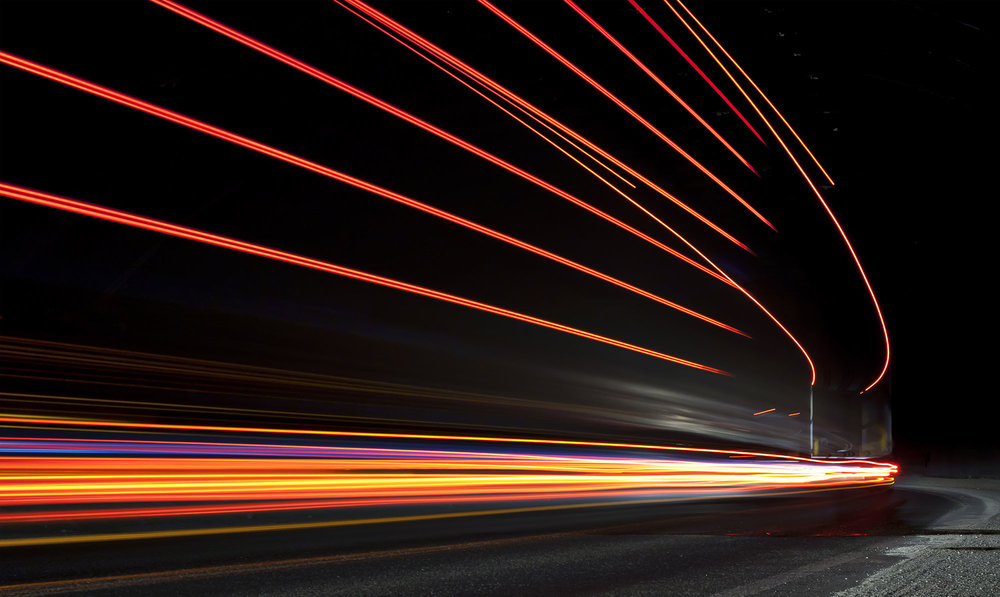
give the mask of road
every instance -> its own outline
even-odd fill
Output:
[[[841,491],[796,498],[742,500],[612,508],[593,511],[563,511],[327,529],[4,549],[0,556],[0,594],[7,595],[470,595],[708,595],[719,597],[754,595],[837,595],[841,597],[876,595],[996,595],[1000,580],[1000,481],[905,478],[892,489]]]

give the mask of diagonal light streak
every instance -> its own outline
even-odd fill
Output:
[[[206,16],[196,12],[170,0],[149,0],[157,4],[294,68],[312,77],[422,129],[482,158],[562,198],[582,206],[583,202],[574,196],[472,144],[349,84]],[[538,131],[448,70],[441,69],[554,146],[666,228],[676,235],[674,231],[643,207]],[[696,267],[700,266],[676,252],[670,253]],[[727,235],[729,239],[749,251],[747,247],[735,239]],[[715,275],[710,270],[700,267],[703,272]],[[436,65],[425,56],[417,52],[420,56]],[[620,226],[617,220],[608,220]],[[634,234],[634,230],[625,228]]]
[[[745,200],[702,164],[685,151],[661,131],[636,112],[621,100],[535,35],[487,0],[477,0],[484,6],[512,27],[555,58],[584,80],[671,147],[764,223],[776,231],[774,226]]]
[[[564,154],[632,204],[650,218],[676,237],[706,262],[711,262],[683,236],[630,196],[616,187],[546,136],[489,97],[462,78],[409,44],[394,33],[388,31],[351,7],[340,4],[347,10],[457,81],[506,114]],[[633,188],[635,186],[557,131],[553,127],[507,97],[494,90],[492,92],[573,147],[606,169]],[[754,252],[742,243],[706,220],[707,223],[725,237],[738,245],[745,250],[756,256]],[[665,196],[670,196],[650,181],[642,180]],[[731,279],[722,274],[719,279],[733,286],[738,287]],[[715,270],[720,269],[712,263]]]
[[[0,61],[47,78],[205,133],[312,171],[443,219],[533,253],[597,278],[716,326],[744,335],[737,329],[613,277],[563,257],[463,218],[354,177],[277,149],[165,109],[0,51]],[[719,277],[716,273],[706,269],[714,277]]]
[[[650,23],[688,63],[724,101],[729,107],[762,143],[766,143],[763,138],[738,109],[732,103],[729,99],[694,62],[658,24],[638,4],[635,0],[629,0],[630,4]]]
[[[835,183],[812,152],[782,114],[737,62],[725,49],[711,33],[680,0],[676,2],[731,62],[748,81],[779,117],[817,166],[831,185]],[[691,32],[701,41],[677,10],[670,4],[669,0],[664,0],[665,3]],[[734,83],[735,79],[726,71]],[[702,46],[708,49],[703,41]],[[715,58],[714,54],[709,53]]]
[[[345,4],[349,4],[386,27],[473,79],[553,125],[646,184],[691,213],[696,214],[681,202],[651,181],[610,154],[535,106],[446,51],[413,32],[394,20],[376,10],[360,0],[332,0],[336,3],[350,10]],[[675,232],[678,238],[759,308],[785,333],[803,355],[810,371],[810,385],[814,385],[816,378],[816,368],[806,349],[784,324],[747,290],[738,284],[710,259],[685,238]]]
[[[467,88],[513,119],[531,132],[551,145],[587,171],[603,183],[613,189],[617,188],[557,143],[490,97],[486,93],[492,94],[542,127],[607,171],[634,190],[635,185],[595,156],[539,118],[505,97],[480,84],[481,90],[472,84],[478,82],[473,79],[471,83],[457,73],[445,66],[393,32],[390,31],[350,6],[342,5],[344,9],[350,12],[411,52]],[[734,239],[729,239],[746,249],[746,247]]]
[[[659,77],[592,17],[571,0],[563,0],[596,30],[600,33],[613,45],[627,57],[679,104],[721,143],[743,163],[754,172],[760,175],[728,142],[685,101]]]
[[[444,62],[525,110],[553,126],[642,182],[673,203],[700,221],[728,239],[746,249],[746,247],[673,195],[617,158],[542,110],[454,56],[360,0],[332,0],[337,4],[352,12],[348,4]]]
[[[332,86],[468,151],[542,188],[578,205],[582,203],[579,199],[470,143],[363,91],[320,70],[210,18],[170,0],[149,0],[211,29]],[[560,150],[614,190],[619,190],[584,165],[548,138],[446,69],[441,69],[460,82]],[[747,247],[720,229],[718,230],[728,239],[749,251]],[[416,50],[408,48],[436,66],[438,65]]]
[[[730,375],[722,370],[590,332],[507,309],[389,278],[214,234],[128,213],[7,184],[0,182],[0,194],[16,199],[104,220],[110,221],[238,251],[403,291],[482,311],[569,334],[700,370],[723,375]]]

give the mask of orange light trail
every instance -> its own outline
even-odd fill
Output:
[[[703,448],[649,444],[553,439],[498,437],[494,436],[473,436],[434,434],[341,431],[306,429],[294,429],[176,424],[146,423],[107,421],[0,415],[0,424],[29,425],[49,425],[75,427],[172,431],[189,431],[231,433],[273,434],[362,438],[399,439],[457,441],[511,444],[526,444],[650,450],[668,452],[680,452],[710,455],[734,455],[813,463],[825,463],[826,461],[803,457],[753,451]],[[894,470],[896,465],[865,460],[841,460],[842,464],[862,464]]]
[[[881,381],[887,373],[891,358],[891,347],[886,322],[877,298],[866,273],[854,248],[842,226],[816,185],[779,134],[727,69],[678,11],[670,4],[669,0],[664,0],[666,4],[725,72],[753,107],[780,144],[808,185],[833,223],[846,246],[858,270],[872,301],[884,339],[885,356],[883,365],[878,375],[860,394],[867,392]],[[678,3],[754,87],[786,125],[820,169],[832,185],[832,180],[803,142],[777,109],[757,86],[749,76],[685,5],[678,0]]]
[[[762,143],[766,143],[763,138],[738,109],[732,103],[728,98],[680,47],[638,4],[635,0],[629,0],[630,4],[650,23],[688,63],[724,101],[727,105],[740,119]]]
[[[831,185],[835,184],[821,164],[782,114],[737,62],[725,49],[711,33],[680,0],[676,2],[733,64],[768,104],[795,137]],[[671,9],[693,34],[692,30],[668,0],[664,0],[665,4]]]
[[[183,125],[299,166],[454,222],[536,253],[550,255],[566,265],[572,262],[536,247],[385,189],[331,169],[218,128],[147,103],[0,51],[0,61],[21,69]],[[727,374],[720,370],[581,330],[448,294],[309,259],[313,265],[291,261],[309,267],[352,277],[387,286],[506,316],[681,364],[713,372]],[[812,360],[801,344],[781,322],[745,289],[737,284],[716,265],[684,238],[677,236],[712,266],[718,274],[698,265],[703,270],[735,287],[752,301],[787,334],[806,358],[811,374],[810,386],[815,383],[816,373]],[[691,260],[635,229],[633,233],[693,264]],[[582,206],[609,220],[619,221],[582,202]],[[7,185],[15,192],[27,193],[16,198],[24,200],[34,192]],[[626,168],[633,175],[656,188],[652,183],[637,173]],[[620,222],[620,227],[634,230],[626,224]],[[276,254],[291,255],[268,249]],[[716,322],[721,328],[727,325]],[[291,256],[297,260],[306,258]],[[353,3],[358,0],[346,0]]]
[[[571,0],[563,1],[576,12],[637,66],[690,114],[746,166],[756,174],[760,175],[729,143],[678,95],[618,40],[594,19]]]
[[[731,375],[722,370],[590,332],[525,314],[420,286],[250,243],[107,208],[7,184],[0,182],[0,194],[19,200],[131,226],[297,265],[423,296],[505,317],[595,341],[704,371],[724,375]]]
[[[519,32],[566,66],[627,113],[671,147],[736,200],[756,217],[772,229],[777,230],[768,220],[739,195],[703,165],[691,156],[662,132],[609,91],[540,39],[495,6],[487,0],[477,0],[484,6]],[[746,165],[752,169],[744,160]]]
[[[564,199],[649,242],[707,273],[714,276],[712,272],[672,249],[656,241],[565,191],[482,149],[442,129],[364,91],[221,23],[170,0],[150,0],[150,1],[283,63],[394,116],[422,129],[506,170]],[[728,238],[745,249],[745,245],[726,234]],[[548,139],[530,127],[535,134]],[[522,121],[523,126],[529,126]]]
[[[730,460],[715,462],[656,459],[608,459],[581,457],[534,458],[528,467],[522,459],[496,454],[475,458],[433,458],[426,461],[404,455],[399,457],[381,456],[371,467],[367,459],[251,459],[225,458],[206,461],[199,458],[38,458],[32,457],[2,458],[4,489],[0,502],[5,507],[49,504],[192,501],[288,500],[334,498],[353,500],[383,500],[372,505],[390,505],[398,498],[423,498],[422,503],[438,503],[473,496],[531,496],[542,492],[569,497],[596,497],[602,491],[638,490],[642,494],[660,490],[769,489],[790,485],[829,486],[886,479],[886,472],[881,468]]]
[[[665,197],[706,223],[698,214],[644,176],[585,138],[535,106],[446,51],[413,32],[402,25],[359,0],[332,0],[353,14],[357,14],[348,4],[419,47],[511,102],[557,128],[649,186]],[[769,310],[744,288],[738,284],[717,265],[683,236],[668,228],[680,240],[721,275],[724,280],[742,293],[772,320],[789,338],[804,356],[810,372],[810,385],[815,385],[816,369],[811,357],[798,339]]]
[[[791,417],[793,416],[797,416],[801,415],[801,412],[796,412],[792,413],[789,413],[788,416]]]
[[[777,409],[773,408],[772,408],[766,410],[754,413],[753,412],[753,416],[756,416],[768,413],[773,412]]]
[[[683,236],[633,198],[610,183],[553,141],[457,75],[412,46],[395,34],[352,8],[341,4],[347,10],[457,81],[554,147],[590,173],[690,248],[704,260],[710,262]],[[507,97],[494,90],[497,96],[541,125],[633,188],[635,186],[557,131],[545,121]],[[681,254],[674,254],[680,259],[731,286],[739,288],[729,277],[706,268]],[[752,254],[757,255],[750,248],[708,220],[702,220],[708,225],[724,237]],[[690,209],[650,181],[635,174],[644,182],[688,211]]]
[[[857,461],[831,462],[773,455],[738,461],[613,453],[537,453],[517,451],[495,452],[435,446],[419,449],[321,445],[231,443],[218,441],[178,442],[160,439],[160,434],[149,440],[68,439],[62,434],[58,437],[0,437],[1,523],[24,523],[308,510],[342,511],[353,508],[447,505],[465,507],[488,503],[547,502],[546,508],[581,506],[580,500],[604,500],[603,505],[665,502],[680,499],[714,498],[781,490],[799,492],[890,484],[898,468],[893,464]],[[139,425],[99,422],[101,426],[192,430],[196,426]],[[46,537],[0,539],[0,547],[47,541]],[[156,456],[118,456],[113,453],[139,449]],[[325,432],[342,437],[371,437],[365,433]],[[483,440],[525,442],[511,438],[478,438]],[[378,434],[413,438],[412,434]],[[264,430],[283,435],[290,430]]]
[[[341,7],[404,47],[420,58],[455,80],[481,97],[527,128],[533,133],[555,147],[604,183],[608,184],[606,180],[584,165],[559,145],[487,96],[463,78],[427,54],[385,27],[351,7],[340,3]],[[615,170],[568,138],[548,124],[509,99],[482,85],[484,91],[490,92],[543,127],[595,163],[633,189],[637,186],[625,178]],[[479,83],[474,78],[472,82]]]
[[[693,209],[617,158],[542,110],[454,56],[360,0],[332,0],[356,15],[346,4],[351,6],[464,74],[538,118],[548,123],[642,182],[701,222],[733,242],[745,247]]]
[[[176,123],[247,148],[383,197],[469,229],[538,255],[622,288],[711,324],[745,336],[743,332],[688,308],[561,256],[466,219],[373,184],[305,159],[151,104],[0,51],[0,61],[21,69]],[[606,217],[610,221],[619,222],[610,216],[565,193],[577,204]],[[656,244],[675,254],[679,253],[647,237]],[[621,222],[622,228],[632,228]]]

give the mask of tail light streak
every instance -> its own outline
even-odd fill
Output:
[[[679,207],[732,242],[744,246],[677,198],[626,164],[575,131],[474,68],[380,12],[360,0],[332,0],[353,13],[348,4],[429,53],[513,103],[553,126],[642,182]]]
[[[572,267],[579,265],[526,243],[380,187],[230,132],[15,56],[0,50],[0,62],[182,125],[315,172],[456,223]],[[547,327],[594,339],[639,352],[685,364],[689,361],[598,335],[474,301],[330,264],[319,263],[321,268],[334,268],[338,273],[428,296],[534,323]],[[658,189],[654,184],[556,121],[467,66],[433,46],[393,22],[386,22],[382,16],[359,0],[345,0],[408,39],[444,59],[450,64],[494,89],[558,127],[643,181]],[[815,382],[815,368],[810,357],[801,344],[781,322],[745,289],[734,281],[684,237],[677,236],[716,270],[717,274],[638,231],[579,200],[567,195],[568,199],[686,261],[736,288],[753,302],[788,335],[805,357],[811,372],[810,386]],[[693,363],[687,366],[704,367],[711,372],[722,372],[715,368]]]
[[[566,446],[621,447],[629,444],[488,437],[471,437],[312,431],[316,434],[348,440],[369,437],[435,440],[437,444],[418,449],[284,443],[237,443],[212,437],[200,442],[175,442],[158,435],[150,440],[50,437],[0,437],[0,478],[4,483],[0,523],[35,523],[313,510],[349,518],[305,523],[238,525],[146,532],[0,538],[0,547],[328,527],[601,506],[753,495],[779,495],[891,484],[897,467],[889,463],[815,461],[799,457],[718,450],[645,446],[663,454],[625,455],[614,452],[556,453],[532,451],[529,447],[548,444],[565,452]],[[120,423],[4,416],[0,422],[36,428],[51,425],[111,430],[207,431],[302,436],[301,430]],[[357,518],[352,508],[449,505],[445,513]],[[469,440],[506,446],[503,451],[469,448]],[[734,461],[706,456],[719,453],[753,457]],[[462,440],[462,447],[440,446],[440,441]],[[120,455],[144,449],[144,456]],[[526,503],[499,509],[496,505]]]
[[[353,13],[348,4],[456,69],[531,113],[551,124],[655,190],[696,217],[696,213],[650,180],[579,134],[477,70],[360,0],[332,0]],[[734,287],[742,293],[768,316],[792,341],[804,356],[810,371],[810,386],[814,385],[816,378],[816,372],[814,364],[809,354],[798,340],[771,312],[743,287],[739,285],[718,266],[682,236],[676,236]]]
[[[680,305],[563,257],[463,218],[327,167],[182,115],[14,56],[0,51],[0,61],[21,69],[176,123],[281,160],[394,201],[448,221],[567,266],[650,299],[717,326],[739,334],[746,335],[733,327],[722,323]],[[576,199],[577,204],[590,206]]]
[[[571,0],[563,0],[596,30],[600,33],[613,45],[627,57],[651,79],[687,111],[704,127],[746,166],[756,174],[760,175],[721,135],[696,112],[661,79],[592,17]]]
[[[556,195],[577,205],[656,246],[708,274],[718,278],[714,273],[672,249],[562,190],[476,146],[326,73],[209,18],[170,0],[149,0],[178,14],[228,37],[351,95],[472,153]],[[651,213],[549,139],[451,72],[442,68],[442,70],[557,148],[640,209],[652,217]],[[715,228],[728,239],[749,252],[748,248],[730,235],[709,222],[710,226]],[[411,47],[407,47],[436,66],[441,67]],[[652,218],[676,235],[673,231],[657,218]],[[407,44],[394,37],[398,43]]]
[[[676,0],[678,4],[734,65],[779,117],[817,166],[832,186],[834,182],[811,151],[784,117],[764,93],[709,31],[680,0]],[[698,37],[676,9],[670,4],[669,0],[663,1],[697,39]],[[730,78],[735,83],[735,79],[726,71]],[[718,64],[718,59],[709,51]],[[708,50],[707,46],[702,42],[703,47]],[[757,110],[759,115],[764,119],[763,115]]]
[[[670,146],[699,170],[736,200],[761,221],[774,230],[777,230],[768,220],[720,179],[658,129],[609,91],[549,46],[543,41],[496,7],[487,0],[479,0],[480,3],[519,32],[562,63],[617,105],[634,119],[645,127]]]
[[[872,301],[881,329],[884,341],[885,357],[881,370],[875,379],[859,393],[863,394],[869,391],[881,381],[887,373],[891,357],[891,347],[886,323],[878,300],[857,254],[845,231],[816,185],[778,133],[733,76],[677,10],[671,5],[669,0],[663,0],[666,4],[712,57],[737,87],[752,106],[775,137],[806,182],[837,229],[855,264]],[[819,162],[780,112],[722,45],[680,0],[676,0],[678,4],[750,83],[778,116],[812,159],[832,186],[833,181]]]
[[[676,43],[638,4],[635,0],[629,0],[630,4],[649,22],[651,26],[659,32],[669,43],[724,101],[727,105],[740,119],[761,142],[766,144],[761,136],[758,132],[732,103],[728,98],[694,62]]]
[[[32,203],[131,226],[271,259],[407,292],[482,311],[566,333],[708,372],[725,375],[730,375],[719,369],[562,324],[488,304],[404,282],[242,241],[78,201],[14,186],[0,182],[0,193],[9,197]]]

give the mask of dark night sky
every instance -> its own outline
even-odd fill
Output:
[[[500,229],[747,328],[764,350],[473,234],[266,158],[13,70],[0,69],[0,179],[245,239],[533,313],[725,368],[747,377],[781,380],[746,393],[764,396],[804,375],[799,353],[754,310],[673,261],[498,169],[155,6],[139,3],[4,2],[0,18],[0,48],[266,142]],[[827,196],[853,239],[883,304],[895,350],[890,380],[898,438],[909,444],[990,442],[992,347],[992,159],[995,117],[987,88],[995,73],[996,7],[990,3],[854,2],[705,2],[691,6],[783,110],[839,183]],[[3,333],[445,385],[516,392],[524,389],[490,370],[496,360],[548,392],[537,366],[655,384],[662,379],[642,360],[419,299],[37,207],[2,200]],[[380,8],[468,60],[659,180],[759,251],[755,260],[660,203],[656,209],[778,310],[821,360],[820,384],[853,387],[879,370],[880,335],[863,287],[833,229],[776,148],[762,148],[698,79],[625,2],[581,3],[732,139],[764,175],[758,180],[742,168],[563,4],[513,2],[500,5],[654,120],[774,220],[782,234],[772,234],[662,145],[482,8],[470,3],[375,3]],[[190,5],[450,130],[633,223],[638,219],[563,159],[466,90],[331,3],[198,3]],[[680,388],[697,387],[697,374],[671,370],[669,381]],[[645,1],[657,21],[677,28],[663,7]]]

